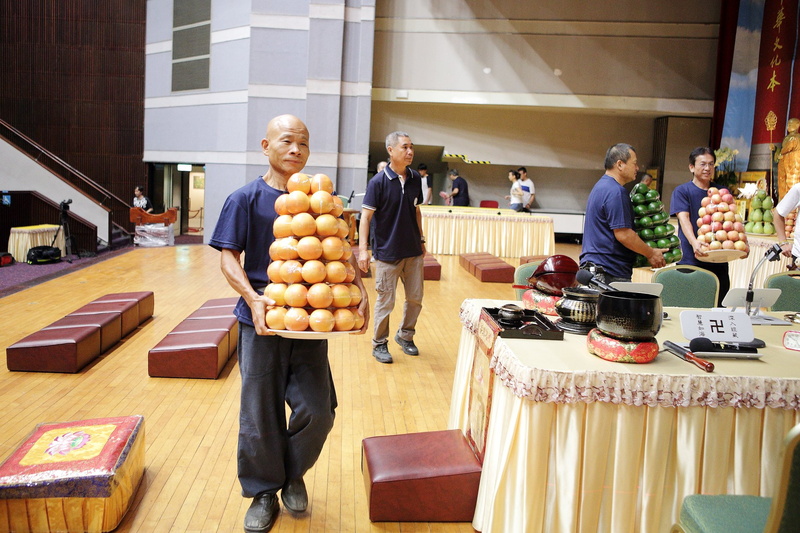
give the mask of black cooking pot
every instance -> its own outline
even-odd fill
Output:
[[[596,316],[597,326],[603,333],[619,339],[628,340],[650,340],[655,337],[661,327],[663,318],[662,303],[659,296],[623,291],[604,291],[599,295]]]

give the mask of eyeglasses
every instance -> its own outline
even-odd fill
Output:
[[[694,166],[698,167],[702,169],[710,168],[714,168],[715,167],[715,163],[702,162],[700,163],[696,163]]]

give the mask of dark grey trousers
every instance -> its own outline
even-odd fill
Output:
[[[238,353],[242,384],[241,388],[240,421],[238,452],[238,475],[244,497],[253,497],[262,492],[276,492],[282,488],[286,480],[303,476],[315,463],[333,426],[337,401],[327,355],[327,340],[295,340],[274,336],[258,336],[253,327],[240,322]],[[285,404],[290,406],[291,414],[287,425]]]

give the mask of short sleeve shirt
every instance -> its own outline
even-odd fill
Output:
[[[776,207],[776,211],[782,216],[785,217],[792,211],[796,209],[800,206],[800,184],[795,184],[786,194]],[[800,232],[795,231],[794,241],[792,250],[792,254],[796,257],[800,257]]]
[[[275,200],[285,191],[272,188],[261,177],[235,191],[226,199],[209,243],[216,250],[229,249],[245,253],[243,268],[252,287],[261,291],[269,282],[266,271],[270,261],[269,248],[274,241],[273,224],[277,216],[274,207]],[[240,321],[249,325],[253,325],[250,307],[240,298],[234,313]]]
[[[377,174],[368,182],[366,193],[362,202],[362,208],[374,210],[373,219],[374,223],[373,236],[373,254],[376,260],[387,262],[394,262],[406,258],[422,255],[421,231],[417,223],[416,214],[417,206],[423,203],[421,176],[415,171],[407,167],[405,183],[401,183],[399,177],[388,165],[384,170]]]
[[[632,268],[636,254],[620,243],[614,236],[614,229],[633,228],[633,209],[629,194],[615,179],[608,175],[603,175],[592,190],[587,202],[582,251],[580,257],[581,262],[590,261],[603,267],[606,273],[613,277],[624,278],[632,278]]]
[[[469,206],[469,193],[467,181],[463,177],[458,176],[453,180],[452,189],[458,189],[458,194],[452,198],[454,206]]]

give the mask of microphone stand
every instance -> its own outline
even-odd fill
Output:
[[[750,278],[746,294],[745,311],[748,316],[754,316],[759,312],[757,307],[754,314],[752,310],[752,306],[754,299],[754,292],[753,288],[755,276],[765,261],[776,261],[780,256],[782,249],[780,245],[776,243],[777,244],[772,245],[761,260],[757,264],[752,273]]]

